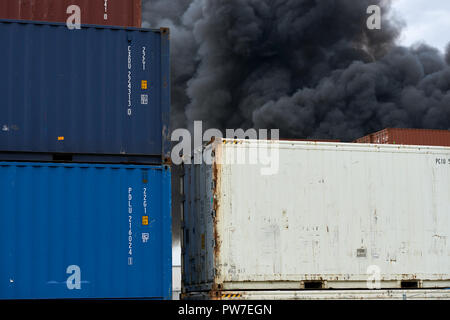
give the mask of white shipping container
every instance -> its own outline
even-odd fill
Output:
[[[181,289],[181,266],[177,265],[173,265],[172,268],[172,300],[178,300],[180,299]]]
[[[282,290],[280,296],[296,297],[295,291],[309,289],[374,289],[450,288],[450,148],[438,147],[278,141],[232,140],[223,139],[201,149],[202,155],[214,154],[215,164],[185,165],[185,192],[182,251],[183,283],[185,293],[206,292],[216,299],[231,291]],[[238,150],[250,155],[253,150],[258,157],[256,164],[231,162]],[[270,171],[267,159],[272,159]]]

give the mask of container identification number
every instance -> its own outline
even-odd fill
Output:
[[[144,214],[147,214],[147,189],[145,186],[143,189],[143,206]]]
[[[132,112],[132,108],[131,110],[132,105],[132,101],[131,97],[132,93],[132,84],[131,86],[132,80],[132,70],[131,72],[132,67],[131,50],[131,46],[128,46],[128,104],[127,115],[130,116],[131,116]]]
[[[130,186],[128,189],[128,265],[132,265],[133,263],[133,243],[132,218],[133,209],[132,204],[132,189]]]
[[[449,164],[450,166],[450,157],[449,159],[443,158],[436,158],[436,164],[439,165],[444,165]]]
[[[146,48],[147,47],[143,46],[142,51],[142,63],[143,71],[147,70],[146,69]]]

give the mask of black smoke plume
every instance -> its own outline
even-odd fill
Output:
[[[390,14],[390,1],[378,0],[163,0],[144,0],[144,26],[151,27],[167,26],[171,28],[172,72],[172,128],[190,126],[194,120],[203,120],[204,127],[225,128],[279,128],[283,138],[328,138],[350,140],[387,127],[401,127],[450,129],[450,46],[445,54],[423,43],[410,48],[400,47],[395,44],[403,25]],[[366,23],[368,17],[367,8],[371,5],[380,5],[382,14],[381,30],[368,30]]]

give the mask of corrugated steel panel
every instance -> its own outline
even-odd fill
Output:
[[[169,156],[169,138],[168,134],[170,106],[169,79],[169,57],[168,30],[124,29],[109,27],[83,26],[82,30],[68,30],[64,24],[13,22],[2,20],[0,24],[0,40],[2,47],[0,56],[0,151],[19,152],[33,152],[133,156],[161,159]]]
[[[357,140],[353,141],[356,143],[372,143],[372,134],[365,136],[357,139]]]
[[[413,129],[393,128],[388,128],[378,132],[370,134],[364,137],[355,140],[355,142],[360,143],[387,144],[412,145],[435,146],[450,146],[450,130]]]
[[[161,166],[97,165],[0,162],[0,299],[94,298],[140,298],[171,299],[171,227],[170,204],[170,168]]]
[[[142,12],[141,5],[141,0],[2,0],[0,3],[0,19],[29,20],[55,22],[65,22],[71,14],[67,14],[67,8],[72,5],[76,5],[80,7],[81,11],[81,23],[85,24],[110,25],[128,27],[141,27]]]
[[[368,289],[367,279],[377,277],[381,289],[400,288],[437,288],[450,287],[450,249],[449,245],[450,229],[450,148],[303,142],[239,140],[225,140],[205,147],[204,155],[214,150],[216,165],[186,165],[185,190],[183,255],[184,287],[186,292],[252,290],[345,289]],[[255,164],[227,162],[239,150],[248,155],[250,150],[258,152],[258,157],[274,154],[272,175],[261,170],[270,166],[266,159]]]

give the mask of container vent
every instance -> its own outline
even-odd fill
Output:
[[[53,154],[52,158],[54,162],[55,161],[72,161],[73,159],[73,155],[71,154]]]
[[[418,281],[414,280],[409,280],[405,281],[401,281],[401,288],[410,289],[419,288],[419,284]]]
[[[322,289],[323,287],[323,281],[305,281],[304,284],[304,289]]]

